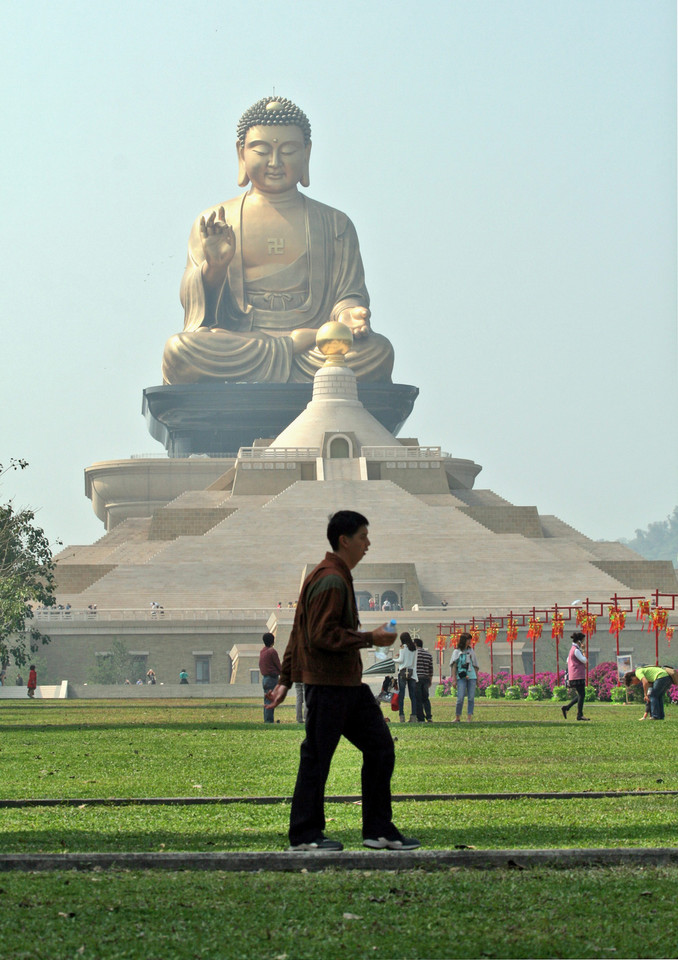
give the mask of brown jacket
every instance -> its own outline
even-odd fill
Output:
[[[356,686],[361,685],[362,663],[359,650],[372,645],[372,633],[358,631],[359,623],[351,573],[348,567],[336,553],[328,552],[323,560],[308,576],[303,584],[292,630],[283,659],[279,682],[289,688],[294,681],[317,685]]]

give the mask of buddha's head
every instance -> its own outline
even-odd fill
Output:
[[[260,192],[277,194],[283,193],[300,183],[305,187],[309,185],[309,161],[311,146],[311,128],[307,117],[294,103],[284,98],[270,96],[260,100],[248,109],[239,120],[237,128],[238,139],[236,145],[239,163],[238,182],[241,187],[251,182]]]

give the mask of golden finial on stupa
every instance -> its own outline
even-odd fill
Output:
[[[353,341],[353,335],[351,331],[345,324],[338,321],[330,321],[321,326],[316,337],[316,344],[321,353],[326,357],[325,365],[345,365],[345,355],[350,351]]]

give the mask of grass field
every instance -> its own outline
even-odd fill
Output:
[[[469,957],[656,957],[677,955],[670,913],[678,891],[678,868],[650,866],[563,870],[334,871],[306,874],[132,871],[0,875],[0,957],[180,958]],[[288,705],[275,712],[282,723],[264,727],[259,703],[181,702],[8,701],[0,705],[0,799],[290,796],[303,732]],[[678,790],[671,708],[664,723],[638,723],[639,705],[586,704],[591,723],[564,722],[555,703],[479,702],[474,723],[451,724],[453,702],[434,700],[435,725],[392,724],[397,756],[393,793]],[[402,831],[419,837],[427,849],[449,849],[462,844],[484,849],[675,846],[678,797],[668,795],[565,799],[437,800],[395,802],[395,818]],[[178,806],[122,805],[1,808],[2,853],[120,851],[264,851],[285,849],[289,804],[283,800],[265,806],[248,803]],[[350,848],[361,849],[360,807],[351,803],[329,803],[327,832]],[[359,794],[360,755],[342,742],[333,766],[327,794]]]

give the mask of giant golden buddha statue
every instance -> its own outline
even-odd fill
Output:
[[[256,102],[241,118],[238,125],[239,186],[251,186],[245,194],[204,211],[193,224],[180,296],[185,312],[184,330],[168,339],[163,356],[163,376],[165,384],[186,384],[200,381],[309,382],[326,359],[315,345],[317,329],[330,320],[342,322],[353,332],[353,347],[345,359],[360,381],[390,381],[394,354],[389,340],[371,330],[369,301],[355,227],[345,214],[311,199],[297,189],[309,186],[310,124],[304,113],[287,99],[271,96]]]

